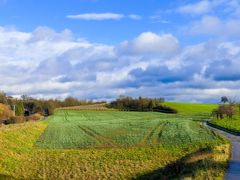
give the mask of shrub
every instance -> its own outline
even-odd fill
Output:
[[[112,108],[118,109],[124,111],[140,111],[144,112],[149,111],[153,111],[165,113],[177,113],[177,110],[174,109],[165,105],[160,104],[165,101],[164,100],[163,98],[144,98],[140,97],[137,99],[136,99],[129,97],[121,97],[107,105],[107,107]]]
[[[26,119],[24,116],[13,116],[11,117],[7,120],[5,124],[10,124],[23,123],[27,120]]]
[[[179,112],[177,110],[172,108],[165,105],[159,105],[155,107],[154,106],[153,111],[165,113],[170,113],[175,114]]]
[[[7,120],[12,116],[12,112],[9,107],[5,105],[0,103],[0,121]]]
[[[22,101],[18,101],[16,104],[15,114],[16,116],[20,116],[24,115],[24,110],[25,112],[24,107],[24,105]]]
[[[220,105],[216,110],[215,108],[212,112],[212,115],[216,117],[218,119],[224,119],[222,118],[226,117],[231,119],[233,116],[235,112],[234,113],[234,109],[233,106],[229,105]]]
[[[36,113],[32,115],[27,117],[26,118],[27,121],[36,121],[40,120],[42,116],[38,113]]]

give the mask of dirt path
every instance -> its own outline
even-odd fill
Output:
[[[234,135],[229,133],[222,130],[217,129],[210,126],[205,123],[204,125],[208,128],[214,131],[215,132],[220,134],[226,137],[230,140],[232,144],[232,148],[231,157],[229,163],[229,168],[226,173],[225,175],[225,179],[228,180],[239,180],[240,178],[240,136]]]

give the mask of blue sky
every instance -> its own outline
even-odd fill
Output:
[[[146,31],[152,31],[160,33],[166,32],[170,32],[181,35],[178,31],[177,27],[185,23],[189,20],[188,16],[183,16],[180,18],[178,13],[168,13],[167,11],[173,11],[176,6],[184,4],[177,0],[173,2],[154,0],[145,1],[133,0],[113,0],[109,1],[99,0],[69,0],[71,1],[63,0],[59,1],[55,0],[48,1],[44,0],[40,1],[30,0],[22,0],[20,4],[18,0],[2,0],[0,7],[0,14],[1,16],[0,23],[5,26],[14,26],[18,29],[24,31],[32,31],[39,26],[45,26],[53,28],[57,31],[61,31],[65,29],[69,29],[78,37],[85,37],[91,41],[103,43],[116,44],[123,40],[134,38],[136,35]],[[133,14],[141,16],[141,19],[135,20],[128,18],[123,18],[119,20],[92,21],[88,20],[74,20],[65,17],[69,15],[75,15],[87,13],[109,13],[121,14],[127,16]]]
[[[70,95],[80,98],[110,100],[120,95],[160,97],[164,96],[167,100],[176,101],[201,102],[218,102],[219,96],[226,95],[237,97],[240,92],[240,72],[237,68],[240,64],[240,0],[177,0],[173,1],[151,0],[68,0],[40,0],[0,0],[0,89],[11,95],[17,96],[24,94],[46,98],[63,98]]]

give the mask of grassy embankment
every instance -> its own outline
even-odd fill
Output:
[[[215,104],[204,104],[190,103],[174,102],[166,102],[163,104],[165,104],[169,106],[178,110],[180,114],[210,114],[214,108],[215,108],[219,105]]]
[[[240,107],[238,106],[232,106],[234,110],[234,114],[232,118],[229,118],[225,117],[222,119],[213,118],[210,122],[210,123],[221,127],[233,132],[240,134]]]
[[[0,146],[1,157],[0,162],[0,177],[28,178],[47,179],[75,179],[79,178],[86,179],[126,179],[137,178],[142,179],[152,177],[164,176],[167,178],[173,177],[178,178],[191,177],[195,179],[214,179],[223,176],[229,154],[229,147],[228,142],[211,132],[202,128],[198,122],[191,120],[193,115],[205,112],[207,108],[200,105],[195,108],[200,108],[195,112],[189,113],[187,105],[176,103],[171,103],[171,106],[178,107],[181,116],[156,113],[118,112],[109,111],[111,112],[65,111],[60,111],[46,122],[28,123],[3,127],[0,130],[0,142],[5,145]],[[177,177],[171,170],[175,168],[179,171]]]
[[[30,122],[28,123],[12,125],[11,125],[0,127],[0,179],[8,176],[8,175],[17,177],[18,176],[14,172],[19,169],[19,167],[24,160],[28,158],[30,154],[32,154],[34,148],[33,147],[36,141],[47,126],[47,124],[46,123],[38,122]]]
[[[222,119],[217,119],[215,118],[209,122],[211,123],[218,126],[225,128],[228,130],[229,130],[236,133],[240,133],[240,112],[238,107],[236,108],[235,109],[235,114],[232,119],[224,117],[226,118]]]

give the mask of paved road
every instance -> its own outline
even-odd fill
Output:
[[[208,128],[220,134],[225,136],[226,137],[230,140],[232,144],[232,148],[231,157],[229,163],[229,168],[226,173],[225,175],[225,179],[228,180],[240,180],[240,136],[234,135],[233,135],[222,130],[221,130],[211,127],[205,123],[204,125]]]

